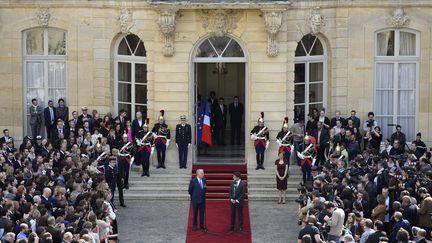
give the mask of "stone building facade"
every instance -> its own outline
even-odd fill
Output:
[[[254,152],[248,133],[255,124],[261,111],[265,111],[265,120],[273,138],[281,127],[284,116],[289,116],[291,125],[295,116],[304,116],[311,107],[326,107],[329,118],[337,110],[347,117],[353,108],[363,122],[369,111],[374,111],[386,134],[391,133],[393,128],[386,124],[401,123],[410,140],[414,139],[415,133],[421,130],[424,140],[430,142],[432,138],[431,36],[432,14],[432,2],[424,0],[398,1],[383,0],[379,1],[362,0],[346,1],[241,1],[237,3],[214,1],[193,2],[161,1],[89,1],[85,0],[57,1],[0,1],[0,126],[9,129],[18,140],[30,132],[26,127],[29,101],[36,96],[45,105],[48,99],[64,98],[71,111],[87,106],[104,114],[111,111],[115,116],[120,108],[126,108],[131,112],[144,109],[148,117],[154,121],[162,108],[165,112],[168,125],[173,129],[181,114],[188,114],[189,122],[193,123],[196,89],[196,63],[236,63],[244,63],[244,86],[246,161],[254,162]],[[237,43],[243,54],[198,56],[202,46],[210,38]],[[272,161],[276,156],[276,143],[272,143],[266,160]],[[175,160],[176,152],[173,146],[169,149],[169,159]]]

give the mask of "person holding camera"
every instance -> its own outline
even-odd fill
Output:
[[[331,214],[330,218],[328,215],[324,217],[325,222],[330,226],[330,230],[328,234],[328,241],[332,241],[332,240],[336,243],[340,243],[340,237],[342,234],[343,226],[345,217],[345,213],[343,209],[336,207],[334,203],[330,202],[326,205],[326,209],[329,214]]]
[[[308,220],[304,221],[305,225],[304,228],[301,229],[298,236],[298,243],[302,243],[302,240],[305,235],[309,235],[311,238],[311,242],[314,243],[322,243],[323,241],[321,238],[319,228],[314,225],[317,223],[316,217],[314,215],[310,215],[307,219]]]

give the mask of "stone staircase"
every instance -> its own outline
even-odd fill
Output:
[[[150,171],[150,177],[141,177],[141,167],[133,165],[132,166],[129,179],[129,189],[124,191],[124,198],[126,203],[133,200],[189,200],[188,187],[191,176],[191,169],[180,169],[177,167],[167,167],[167,169],[157,169],[151,166]],[[118,195],[116,191],[116,197]]]
[[[263,164],[266,165],[266,170],[255,170],[255,168],[251,166],[248,166],[248,180],[249,200],[254,201],[278,201],[278,192],[276,188],[276,178],[275,174],[274,165],[270,165],[268,162]],[[287,197],[287,201],[293,201],[298,198],[297,186],[302,180],[302,174],[299,166],[295,164],[291,164],[289,171],[291,176],[288,179]]]

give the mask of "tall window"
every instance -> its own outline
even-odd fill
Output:
[[[418,33],[406,30],[385,30],[376,34],[375,78],[375,90],[374,109],[377,122],[383,129],[383,134],[384,138],[389,138],[394,131],[394,127],[387,126],[390,124],[400,124],[407,137],[407,141],[414,140],[417,126],[416,118],[418,94],[417,90],[418,82],[419,52],[419,38]]]
[[[137,36],[133,34],[129,34],[121,39],[117,47],[115,54],[115,101],[116,99],[115,107],[116,111],[125,110],[130,118],[133,118],[136,111],[141,111],[146,118],[147,108],[147,63],[146,52],[143,41]]]
[[[304,36],[298,44],[295,53],[295,69],[294,90],[295,94],[294,101],[294,108],[295,118],[304,120],[307,114],[314,108],[321,109],[325,104],[326,97],[325,93],[326,69],[326,54],[323,45],[317,36],[309,34]]]
[[[36,98],[40,106],[45,107],[48,100],[53,100],[55,104],[59,98],[66,98],[67,91],[66,68],[67,53],[66,50],[66,32],[62,30],[54,28],[34,28],[23,32],[23,44],[24,90],[24,114],[26,115],[24,131],[25,135],[31,133],[28,120],[29,116],[29,109],[32,99]],[[43,132],[45,129],[41,129]]]

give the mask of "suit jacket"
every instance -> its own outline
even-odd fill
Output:
[[[57,107],[56,106],[55,112],[55,116],[58,120],[58,118],[62,119],[67,125],[67,121],[69,120],[69,110],[67,106],[59,107],[61,106]]]
[[[126,123],[128,120],[128,118],[126,117],[123,118],[123,122],[121,122],[121,119],[119,115],[118,117],[114,118],[116,119],[114,120],[119,119],[120,123],[120,126],[123,131],[126,127]]]
[[[56,140],[59,139],[59,130],[57,126],[56,126],[52,128],[51,138],[52,140]],[[65,139],[69,138],[68,137],[67,131],[68,132],[65,126],[62,127],[62,128],[64,136]]]
[[[112,168],[109,165],[105,167],[105,180],[109,186],[111,188],[115,188],[116,183],[118,175],[118,172],[116,167]]]
[[[51,120],[51,116],[50,112],[49,107],[46,107],[44,110],[44,114],[45,126],[50,126],[55,124],[56,122],[56,108],[54,107],[52,107],[53,111],[53,120]],[[52,125],[51,123],[52,121]]]
[[[318,129],[313,130],[312,135],[312,136],[316,138],[317,144],[319,140],[319,142],[320,148],[324,148],[328,145],[329,139],[329,133],[327,129],[323,127],[320,134],[320,137],[318,140]]]
[[[43,118],[43,109],[39,106],[38,106],[35,108],[32,106],[29,107],[30,121],[30,125],[42,124]]]
[[[76,126],[77,127],[79,128],[83,126],[83,122],[84,114],[80,114],[82,115],[78,116],[78,118]],[[88,120],[90,120],[92,116],[88,114],[86,116],[88,121],[91,122]]]
[[[53,243],[60,243],[62,242],[61,235],[61,230],[58,229],[50,226],[47,226],[46,229],[47,233],[48,231],[52,236]]]
[[[223,112],[221,109],[219,104],[216,104],[214,110],[215,126],[220,128],[224,128],[226,127],[227,113],[227,106],[225,105],[223,105]]]
[[[231,184],[229,193],[230,197],[230,199],[238,200],[240,205],[243,205],[245,195],[246,191],[246,182],[245,182],[242,180],[240,180],[240,182],[236,189],[234,191],[234,186],[236,182],[234,180]]]
[[[134,139],[137,135],[139,131],[143,130],[142,126],[145,122],[145,119],[142,118],[141,121],[142,121],[141,126],[139,123],[137,119],[134,119],[132,123],[132,136]]]
[[[230,122],[232,124],[241,124],[242,120],[242,118],[244,111],[243,104],[239,103],[238,104],[237,109],[234,104],[235,103],[231,103],[229,106]]]
[[[204,178],[202,178],[203,189],[199,183],[198,178],[194,177],[190,182],[188,191],[191,198],[192,204],[206,203],[205,202],[205,195],[207,186],[206,183],[206,179]]]
[[[191,127],[189,124],[185,124],[184,128],[181,124],[177,124],[176,127],[175,142],[178,144],[182,145],[186,145],[191,143]]]
[[[15,140],[10,136],[7,138],[4,136],[0,138],[0,145],[4,144],[5,142],[6,144],[6,141],[11,139],[13,141]]]
[[[341,117],[338,118],[334,117],[333,117],[330,122],[330,127],[332,127],[336,126],[336,122],[337,120],[341,121],[343,127],[344,127],[348,124],[347,123],[346,119],[345,119]]]

